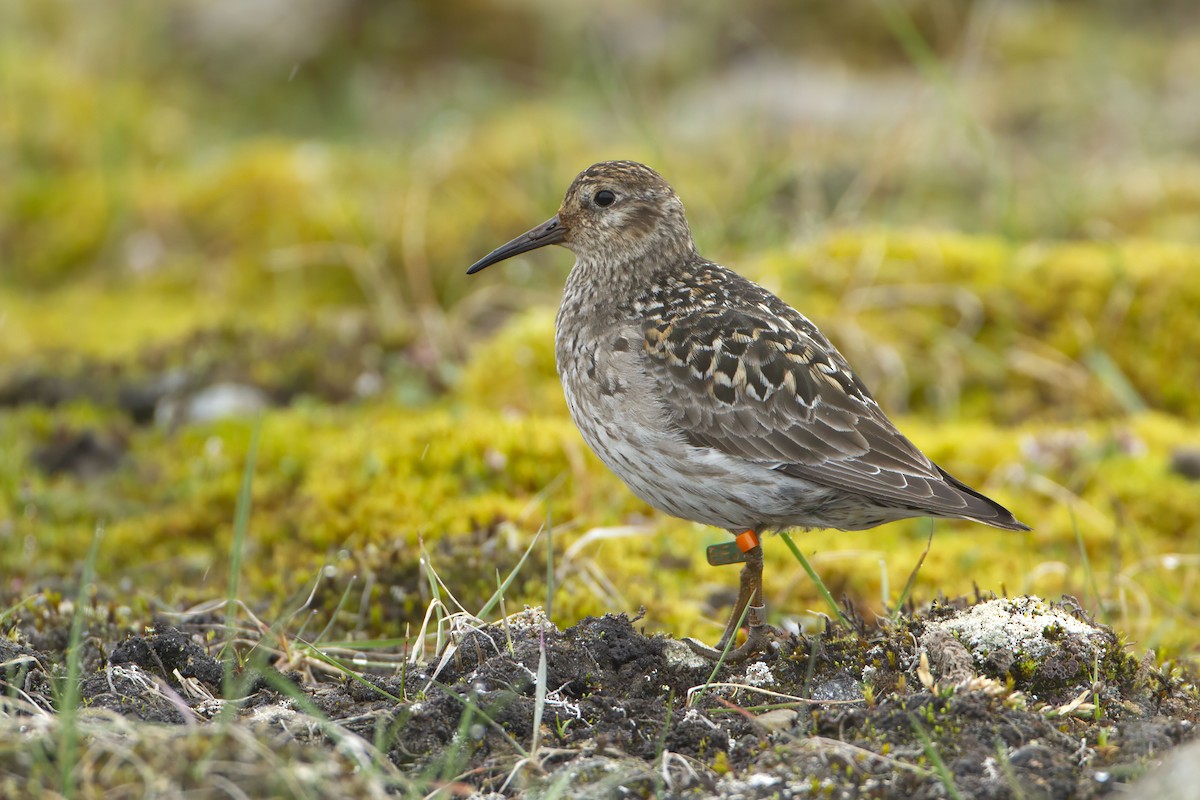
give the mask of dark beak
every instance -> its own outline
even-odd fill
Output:
[[[517,237],[494,250],[471,266],[467,271],[468,275],[474,274],[491,265],[523,253],[548,245],[562,243],[566,232],[557,215],[544,223]]]

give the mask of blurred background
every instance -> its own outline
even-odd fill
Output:
[[[1200,322],[1200,15],[1191,1],[883,0],[853,4],[777,2],[383,2],[379,0],[132,0],[115,5],[62,0],[10,0],[0,6],[0,567],[5,603],[72,584],[97,524],[105,525],[95,597],[134,616],[223,596],[231,560],[235,504],[253,433],[260,428],[241,590],[248,607],[283,615],[305,599],[345,635],[397,634],[422,616],[431,594],[420,551],[468,610],[477,610],[543,531],[507,595],[510,606],[550,602],[561,625],[587,614],[647,608],[650,629],[714,638],[737,575],[703,565],[703,548],[725,534],[659,516],[633,498],[589,454],[566,417],[552,362],[553,313],[571,255],[542,251],[467,280],[464,269],[479,256],[552,214],[573,175],[598,159],[633,158],[654,165],[682,195],[701,251],[774,289],[825,329],[911,438],[949,470],[1001,500],[1036,529],[1025,538],[941,522],[914,596],[918,602],[976,591],[1071,595],[1140,645],[1196,657],[1200,563]],[[882,614],[918,560],[929,524],[913,521],[866,533],[799,535],[828,582],[861,608]],[[767,547],[773,621],[809,622],[815,596],[781,547]]]

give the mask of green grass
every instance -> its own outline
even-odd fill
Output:
[[[261,420],[254,427],[249,444],[235,511],[231,556],[229,564],[225,613],[227,646],[231,645],[235,636],[242,562],[249,526],[251,502],[259,439],[261,432]],[[224,654],[223,660],[225,664],[224,696],[228,699],[234,698],[233,684],[236,667],[236,654],[231,650]]]
[[[82,663],[82,649],[84,638],[84,627],[96,573],[96,565],[104,530],[103,525],[98,524],[94,530],[92,540],[83,563],[71,622],[67,655],[66,674],[58,694],[59,743],[56,758],[59,768],[60,792],[68,799],[76,795],[78,779],[75,772],[79,762],[80,738],[79,719],[80,683],[83,678]]]
[[[851,624],[848,619],[808,560],[794,542],[788,532],[780,532],[780,537],[796,560],[811,580],[818,594],[829,610],[832,618],[844,625]]]
[[[949,797],[953,800],[962,800],[962,794],[957,788],[952,773],[947,766],[936,745],[929,736],[915,714],[910,713],[909,718],[911,726],[922,745],[926,756],[931,763]]]

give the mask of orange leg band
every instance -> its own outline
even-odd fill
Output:
[[[755,547],[759,546],[760,542],[759,538],[755,532],[751,530],[747,530],[737,536],[735,540],[740,550],[744,553],[748,552]]]

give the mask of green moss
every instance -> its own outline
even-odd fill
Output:
[[[541,307],[518,315],[496,334],[475,349],[463,373],[457,393],[463,400],[475,406],[499,410],[511,414],[532,414],[562,416],[566,415],[566,406],[556,371],[554,351],[554,312],[553,308]]]
[[[1148,407],[1191,417],[1200,415],[1195,385],[1200,385],[1200,365],[1187,355],[1200,347],[1200,329],[1190,323],[1191,310],[1200,300],[1200,283],[1192,266],[1200,260],[1196,246],[1142,241],[1056,245],[1039,243],[1009,244],[996,239],[915,232],[855,232],[829,238],[801,251],[765,255],[749,268],[813,318],[848,357],[889,410],[929,407],[944,417],[963,415],[1013,423],[1033,416],[1064,419],[1109,416]]]
[[[246,599],[259,606],[277,607],[305,589],[326,564],[323,598],[333,605],[353,574],[373,587],[370,601],[391,609],[375,620],[388,629],[423,612],[424,579],[418,567],[421,540],[447,586],[480,603],[495,587],[495,572],[507,573],[537,530],[553,519],[559,579],[554,606],[562,621],[611,609],[647,606],[651,627],[712,638],[720,629],[723,596],[736,582],[736,571],[711,568],[703,563],[703,547],[725,537],[718,531],[651,515],[619,483],[585,450],[568,420],[481,408],[413,410],[381,406],[335,409],[307,407],[272,414],[264,424],[245,572]],[[1078,559],[1074,526],[1064,502],[1022,459],[1018,441],[1046,433],[1035,428],[1015,433],[982,426],[904,426],[930,454],[1012,507],[1036,528],[1032,534],[1002,533],[967,524],[942,523],[917,581],[916,598],[970,593],[975,587],[1085,596],[1098,581],[1102,592],[1140,590],[1182,596],[1192,571],[1147,564],[1122,577],[1118,570],[1146,554],[1177,551],[1200,521],[1180,500],[1190,484],[1165,472],[1164,450],[1187,437],[1188,428],[1163,417],[1147,417],[1130,427],[1147,449],[1081,465],[1089,476],[1076,503],[1089,556],[1091,579]],[[124,575],[151,593],[161,591],[178,600],[219,596],[224,583],[234,505],[251,424],[242,421],[187,428],[174,435],[134,430],[125,466],[94,482],[40,476],[23,466],[32,447],[56,422],[52,413],[32,410],[8,417],[3,517],[12,535],[30,546],[6,552],[4,567],[10,575],[68,574],[99,518],[109,521],[99,575]],[[814,532],[798,538],[835,594],[847,592],[868,608],[882,611],[882,576],[895,594],[917,561],[929,523],[914,521],[858,533]],[[785,552],[767,540],[768,607],[778,615],[817,605],[814,592]],[[1188,636],[1181,620],[1165,628],[1161,618],[1117,620],[1131,635],[1169,649]],[[510,604],[544,601],[542,550],[506,598]],[[105,425],[106,415],[82,407],[71,412],[78,424]],[[1105,516],[1115,497],[1123,504],[1120,522]],[[992,477],[967,467],[989,462]],[[1174,509],[1169,528],[1159,524],[1166,508]],[[1110,426],[1092,425],[1090,435],[1103,436]],[[1136,527],[1137,540],[1119,533]]]

